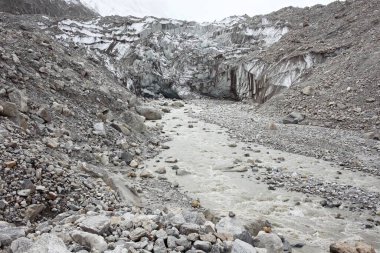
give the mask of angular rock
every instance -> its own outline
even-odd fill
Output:
[[[50,111],[50,110],[45,107],[42,107],[38,112],[38,116],[43,119],[45,123],[50,123],[52,120],[52,115]]]
[[[3,108],[1,112],[0,110],[0,115],[12,118],[17,117],[19,114],[18,108],[16,104],[15,103],[7,102],[0,101],[0,106]]]
[[[257,252],[255,248],[251,245],[238,239],[233,242],[231,253],[255,253]]]
[[[28,206],[25,212],[25,218],[28,220],[33,220],[45,209],[45,205],[43,204],[33,204],[29,206]]]
[[[126,124],[132,129],[138,132],[144,132],[146,129],[146,127],[144,123],[144,117],[138,115],[130,111],[125,111],[121,116],[121,118],[125,124]]]
[[[71,231],[70,235],[73,240],[79,244],[83,246],[91,248],[92,252],[104,252],[109,247],[103,237],[98,235],[82,231],[76,230],[72,232]]]
[[[79,225],[81,228],[82,229],[87,232],[101,235],[105,233],[109,228],[111,219],[110,218],[105,216],[100,215],[98,216],[91,216],[83,220]]]
[[[136,109],[137,113],[146,118],[146,120],[159,120],[162,118],[162,114],[161,114],[160,110],[151,107],[143,106],[137,106]]]
[[[22,253],[27,252],[27,250],[31,248],[33,246],[33,242],[31,239],[24,237],[22,237],[16,240],[11,243],[11,247],[10,247],[13,253]]]
[[[94,129],[93,133],[97,135],[106,135],[105,127],[103,122],[97,122],[99,123],[94,123],[93,127]]]
[[[13,241],[21,237],[25,237],[25,233],[26,229],[25,227],[16,227],[13,225],[6,222],[0,221],[0,245],[7,246],[11,244],[12,242]]]
[[[293,112],[291,113],[283,119],[283,124],[297,124],[304,120],[305,118],[301,113],[297,112]]]
[[[265,233],[264,231],[260,231],[258,235],[254,238],[255,244],[256,247],[261,248],[265,248],[270,253],[282,253],[283,251],[283,244],[281,238],[277,235],[273,233]]]
[[[137,228],[131,232],[129,236],[132,241],[137,241],[141,239],[143,237],[147,235],[147,231],[145,229],[138,227],[140,228]]]
[[[16,89],[17,90],[12,91],[8,96],[10,101],[11,102],[17,105],[19,111],[24,112],[28,112],[28,103],[27,105],[28,100],[26,96],[21,91]]]
[[[183,211],[182,214],[187,224],[188,223],[192,223],[200,225],[204,225],[206,221],[206,219],[203,213],[195,211],[191,211],[187,210],[185,211]]]
[[[58,253],[69,253],[72,251],[69,251],[64,243],[60,238],[53,234],[42,234],[33,244],[26,252],[24,251],[20,251],[19,253],[49,253],[51,252]]]
[[[156,253],[167,253],[167,249],[165,244],[164,239],[160,238],[156,240],[154,244],[153,252]]]
[[[193,245],[195,249],[201,250],[205,252],[209,252],[211,249],[211,243],[207,241],[203,241],[197,240],[199,241],[195,241]]]
[[[199,233],[200,231],[200,226],[196,224],[190,223],[184,223],[186,224],[182,224],[180,228],[180,233],[184,235],[189,235],[191,233]]]

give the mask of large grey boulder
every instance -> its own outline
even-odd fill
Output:
[[[162,118],[162,114],[160,110],[151,107],[143,106],[139,106],[137,107],[136,108],[136,112],[142,116],[143,116],[147,119],[145,120],[158,120]]]
[[[121,120],[126,124],[132,129],[138,132],[144,132],[146,129],[146,127],[144,123],[145,118],[137,114],[130,111],[124,111],[126,112],[122,113],[120,120]]]
[[[191,211],[187,210],[185,211],[183,211],[182,214],[187,224],[188,223],[192,223],[200,225],[204,225],[206,221],[206,219],[203,213],[195,211]]]
[[[253,245],[253,240],[251,235],[245,227],[243,221],[235,217],[223,217],[216,225],[216,227],[217,233],[228,234],[232,235],[234,239],[239,239],[243,241]]]
[[[11,245],[13,246],[12,250],[15,249],[18,251],[13,251],[13,253],[66,253],[70,253],[63,241],[60,238],[53,234],[42,234],[31,246],[30,241],[24,240],[27,238],[21,239],[22,241],[15,242],[15,243]],[[29,246],[29,247],[30,248],[25,251],[25,247]]]
[[[7,246],[11,244],[12,242],[13,241],[21,237],[25,237],[25,233],[26,229],[25,227],[16,227],[12,224],[10,224],[6,222],[0,221],[0,245]]]
[[[17,117],[19,114],[18,108],[16,104],[14,103],[9,102],[5,102],[0,100],[0,105],[2,108],[1,112],[0,110],[0,115],[12,118]]]
[[[266,249],[268,253],[282,253],[283,251],[283,245],[282,241],[280,237],[274,233],[265,233],[264,231],[260,231],[258,235],[254,238],[255,244],[256,247],[260,248],[264,248]]]
[[[103,237],[98,235],[82,231],[76,230],[72,232],[71,231],[70,235],[73,240],[79,244],[86,247],[91,248],[92,252],[101,253],[107,250],[108,246],[106,242]]]
[[[12,252],[15,253],[22,253],[27,252],[27,250],[33,246],[33,242],[31,239],[24,237],[22,237],[12,242],[11,247]]]
[[[305,116],[298,112],[293,112],[291,113],[283,119],[283,124],[297,124],[304,120],[305,118]]]
[[[233,243],[233,244],[232,248],[231,253],[255,253],[257,252],[255,248],[251,245],[238,239],[236,239]]]
[[[96,216],[91,216],[83,220],[79,225],[84,231],[101,235],[107,231],[109,229],[110,225],[110,218],[106,216],[100,215]]]

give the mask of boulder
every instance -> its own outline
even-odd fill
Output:
[[[151,107],[143,106],[137,106],[136,108],[136,112],[142,116],[144,116],[146,120],[158,120],[162,119],[162,115],[160,110]]]
[[[297,112],[293,112],[291,113],[283,119],[283,124],[297,124],[301,122],[305,119],[304,115],[300,114],[302,113]]]
[[[101,215],[97,215],[99,216],[91,216],[83,220],[79,225],[84,231],[92,233],[101,235],[105,233],[109,229],[111,220],[109,217]]]
[[[263,231],[260,231],[258,235],[254,238],[255,244],[256,247],[260,248],[264,248],[266,249],[268,253],[282,253],[283,251],[283,245],[282,241],[280,237],[274,233],[267,233]]]
[[[6,222],[0,221],[0,245],[7,246],[11,244],[12,242],[13,241],[21,237],[25,237],[25,233],[26,229],[25,227],[16,227],[12,224],[10,224]]]
[[[25,212],[25,218],[29,220],[33,220],[45,209],[45,205],[41,204],[33,204],[29,206],[28,206]]]
[[[8,95],[10,102],[11,102],[17,105],[18,110],[22,112],[28,112],[28,100],[24,93],[19,90],[15,89]]]
[[[234,239],[239,239],[243,241],[253,245],[253,241],[252,237],[245,227],[243,221],[242,221],[235,217],[223,217],[216,225],[216,229],[218,234],[223,234],[229,237],[231,237],[227,235],[231,235]]]
[[[165,244],[164,239],[160,238],[156,240],[154,244],[153,252],[156,253],[167,253],[167,249]]]
[[[195,211],[191,211],[187,210],[188,211],[183,211],[182,214],[186,222],[187,223],[191,223],[200,225],[204,225],[206,221],[206,219],[203,213]]]
[[[211,243],[207,241],[203,241],[197,240],[199,241],[195,241],[193,245],[195,249],[201,250],[205,252],[209,252],[211,249]]]
[[[106,135],[105,127],[103,122],[96,122],[98,123],[94,123],[93,127],[94,129],[93,133],[97,135]]]
[[[43,119],[45,123],[50,123],[52,120],[52,115],[50,111],[50,110],[45,107],[43,107],[37,112],[39,113],[37,113],[39,117]]]
[[[144,123],[145,118],[137,114],[130,111],[125,111],[121,116],[121,120],[126,124],[132,129],[138,132],[144,132],[146,129],[146,127]]]
[[[190,223],[186,223],[181,225],[180,230],[181,234],[188,235],[191,233],[199,233],[200,231],[200,226],[196,224]]]
[[[108,246],[106,242],[102,236],[97,235],[90,233],[77,230],[74,231],[70,233],[70,235],[73,240],[79,244],[83,246],[91,248],[92,252],[99,252],[99,253],[103,252],[107,250]]]
[[[27,252],[27,250],[33,246],[33,242],[31,239],[24,237],[22,237],[12,242],[11,247],[12,252],[15,253],[22,253]]]
[[[178,101],[174,101],[171,105],[173,107],[177,108],[184,107],[184,104],[182,102]]]
[[[253,246],[245,242],[238,239],[236,239],[233,243],[231,253],[255,253],[257,252]]]
[[[15,103],[7,102],[0,101],[0,105],[2,108],[1,112],[0,110],[0,115],[7,117],[13,118],[18,116],[19,114],[18,108],[16,104]]]
[[[138,227],[140,228],[137,228],[131,232],[129,236],[132,241],[137,241],[141,239],[143,237],[147,235],[147,231],[145,229]]]
[[[309,96],[312,95],[314,89],[310,86],[307,86],[302,89],[302,94]]]
[[[363,242],[359,239],[353,239],[349,238],[351,239],[342,240],[338,242],[334,243],[330,245],[330,253],[376,253],[375,249],[371,246]]]
[[[52,252],[57,253],[70,253],[63,241],[60,238],[53,234],[47,234],[45,233],[40,236],[33,244],[27,251],[19,251],[15,253],[48,253]],[[23,247],[25,246],[25,247],[30,243],[25,240],[24,241],[25,245],[18,244],[18,246],[20,246],[19,250],[24,249]],[[16,248],[15,244],[12,245]]]

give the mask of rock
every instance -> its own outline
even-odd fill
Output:
[[[330,253],[376,253],[375,249],[371,246],[367,244],[362,241],[362,238],[358,237],[356,237],[352,238],[344,239],[330,245]]]
[[[184,169],[177,169],[176,171],[176,175],[179,176],[184,176],[189,175],[192,173]]]
[[[17,191],[17,195],[24,197],[28,197],[31,193],[31,190],[29,189],[25,189]]]
[[[59,145],[58,138],[51,138],[47,137],[43,139],[43,140],[47,147],[54,149],[58,147]]]
[[[192,223],[200,225],[204,225],[206,221],[206,219],[203,213],[195,211],[191,211],[187,210],[185,211],[183,211],[182,214],[187,224],[188,223]]]
[[[156,253],[166,253],[167,251],[166,245],[165,244],[164,239],[160,238],[156,240],[154,244],[153,252]]]
[[[172,157],[170,157],[166,159],[165,162],[168,163],[177,163],[178,161],[178,160]]]
[[[154,177],[151,172],[150,172],[146,170],[147,171],[143,171],[140,173],[140,177],[143,178],[154,178]]]
[[[146,129],[146,127],[144,123],[145,118],[130,111],[125,111],[121,116],[121,118],[125,124],[126,124],[132,129],[140,133],[145,131]]]
[[[28,100],[26,96],[19,90],[15,89],[15,90],[8,94],[9,100],[17,106],[18,110],[25,113],[26,112],[28,112],[28,103],[27,105]]]
[[[13,253],[24,253],[28,251],[33,245],[33,241],[31,239],[24,237],[22,237],[16,240],[11,243],[11,247],[10,247]]]
[[[12,242],[13,241],[21,237],[25,237],[26,232],[25,234],[26,228],[24,227],[16,227],[6,222],[0,221],[0,245],[7,246],[11,244]]]
[[[311,86],[307,86],[303,88],[302,91],[303,94],[308,96],[312,95],[313,91],[313,88]]]
[[[133,168],[137,168],[139,165],[138,161],[134,160],[132,160],[129,165],[130,166]]]
[[[5,162],[5,164],[4,164],[6,168],[14,168],[17,164],[17,162],[15,161],[8,161],[10,162]]]
[[[166,239],[167,239],[168,236],[166,231],[162,229],[161,229],[157,231],[155,235],[157,238]]]
[[[187,237],[187,239],[194,242],[195,241],[199,240],[199,236],[200,237],[198,233],[190,233]]]
[[[246,243],[250,243],[252,242],[251,237],[246,229],[243,224],[243,222],[235,217],[231,218],[232,217],[223,217],[216,225],[217,234],[218,233],[227,234],[231,234],[235,239],[237,238],[241,240],[248,242]]]
[[[160,110],[151,107],[141,106],[137,106],[136,109],[137,113],[146,118],[146,120],[158,120],[162,118],[162,114],[161,114]]]
[[[380,132],[367,132],[369,133],[365,133],[364,136],[366,139],[379,140],[380,140]]]
[[[368,103],[372,103],[376,101],[376,99],[371,97],[372,98],[367,98],[366,101]]]
[[[198,233],[199,235],[200,227],[200,226],[196,224],[188,223],[184,223],[186,224],[182,224],[180,228],[180,233],[184,235],[189,235],[191,233]]]
[[[200,235],[200,240],[205,241],[212,243],[216,243],[216,237],[212,234],[202,234],[204,235]]]
[[[211,243],[207,241],[201,241],[197,240],[199,241],[195,241],[193,245],[195,249],[201,250],[205,252],[209,252],[211,249]]]
[[[105,251],[106,249],[107,251],[108,246],[106,242],[103,237],[95,234],[90,233],[77,230],[71,232],[70,235],[74,241],[83,246],[91,248],[92,252],[96,252],[100,253]]]
[[[140,228],[137,228],[131,232],[129,236],[132,241],[137,241],[141,239],[143,237],[147,235],[147,231],[145,229],[138,227]]]
[[[106,135],[105,127],[103,122],[97,122],[99,123],[94,123],[93,127],[94,129],[93,133],[97,135]]]
[[[297,124],[303,121],[305,118],[301,113],[297,112],[293,112],[291,113],[283,119],[283,124]]]
[[[184,107],[184,104],[178,101],[174,101],[171,105],[173,107],[177,108]]]
[[[20,251],[16,253],[48,253],[52,252],[57,253],[70,253],[63,241],[58,237],[56,235],[52,234],[45,233],[40,236],[27,251]],[[24,239],[24,243],[28,243],[25,241]]]
[[[255,253],[257,252],[253,246],[249,244],[238,239],[236,239],[233,243],[231,253]]]
[[[157,174],[166,174],[166,170],[165,167],[161,167],[159,168],[155,171]]]
[[[276,124],[273,122],[272,122],[268,125],[268,129],[271,130],[277,130],[278,129]]]
[[[84,219],[79,225],[81,228],[83,230],[87,232],[101,235],[105,233],[106,233],[110,226],[110,221],[111,221],[109,217],[101,215],[97,215],[99,216],[90,216]]]
[[[8,117],[13,118],[17,117],[19,114],[18,108],[16,104],[14,103],[8,102],[4,102],[0,101],[0,106],[2,107],[2,111],[0,111],[0,115]]]
[[[50,111],[46,107],[42,107],[38,112],[39,113],[37,113],[39,117],[43,119],[45,123],[50,123],[52,120],[52,115]]]
[[[281,238],[277,235],[273,233],[267,233],[263,231],[260,231],[258,235],[254,238],[255,244],[255,246],[259,248],[263,248],[267,249],[268,253],[282,253],[283,251],[283,244]]]
[[[43,204],[33,204],[29,206],[28,206],[25,212],[25,218],[28,220],[33,220],[45,209],[45,205]]]
[[[121,155],[120,159],[128,164],[130,164],[133,159],[133,155],[128,152],[122,152]]]
[[[216,233],[215,224],[210,221],[206,221],[204,225],[204,229],[206,233],[212,233],[212,234]]]
[[[124,123],[114,122],[112,122],[110,126],[117,130],[118,131],[124,134],[125,135],[129,135],[131,132],[128,125]]]
[[[0,210],[4,210],[8,205],[8,202],[3,199],[1,199],[0,202]]]

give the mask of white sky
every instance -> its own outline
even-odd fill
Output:
[[[234,15],[242,15],[247,14],[251,16],[262,14],[266,14],[280,9],[289,6],[301,7],[310,6],[317,4],[327,4],[335,0],[80,0],[99,11],[103,15],[118,15],[127,16],[127,15],[167,17],[184,20],[207,21],[221,20],[226,17]]]

